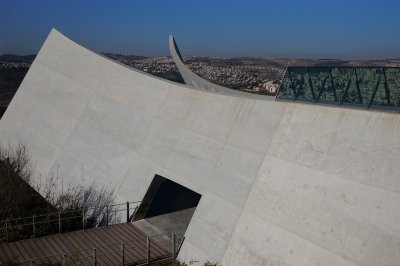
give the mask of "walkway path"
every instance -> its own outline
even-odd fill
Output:
[[[97,265],[122,265],[122,255],[124,255],[124,264],[137,265],[146,263],[148,254],[147,245],[147,236],[132,223],[125,223],[91,229],[82,230],[66,233],[0,244],[0,264],[14,258],[21,262],[28,262],[33,261],[34,264],[39,264],[51,262],[62,262],[62,260],[72,262],[79,265],[94,265],[95,258]],[[172,257],[172,248],[166,250],[166,241],[172,244],[170,239],[166,240],[164,236],[158,240],[154,238],[150,238],[150,255],[151,261],[167,259]]]

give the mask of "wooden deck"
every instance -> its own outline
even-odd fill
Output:
[[[61,234],[52,235],[13,242],[0,244],[0,264],[5,262],[13,258],[20,262],[28,262],[33,261],[33,264],[37,265],[50,262],[67,262],[76,265],[93,265],[96,257],[96,265],[122,265],[122,253],[124,256],[124,261],[125,265],[137,265],[146,263],[148,254],[147,245],[147,236],[135,226],[131,223],[120,224],[91,229],[77,231]],[[151,261],[167,259],[172,257],[171,249],[166,249],[167,243],[158,242],[156,239],[150,238],[150,255]],[[124,243],[124,248],[122,248],[122,243]]]

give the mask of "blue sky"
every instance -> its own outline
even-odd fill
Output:
[[[94,0],[42,0],[36,1],[24,0],[0,0],[0,53],[29,54],[37,52],[53,26],[70,38],[96,52],[108,52],[134,54],[150,56],[168,55],[168,34],[173,33],[183,54],[230,57],[243,56],[291,57],[302,58],[380,59],[389,58],[400,58],[400,0],[337,0],[333,1],[315,0],[258,1],[254,0],[241,1],[213,0],[192,1],[186,0],[120,0],[116,1]]]

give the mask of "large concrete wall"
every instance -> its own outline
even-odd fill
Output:
[[[188,262],[210,260],[227,265],[400,265],[400,163],[400,118],[398,114],[271,101],[208,92],[155,78],[110,61],[80,46],[53,30],[46,41],[0,123],[0,137],[3,143],[25,142],[32,154],[38,175],[46,176],[52,171],[63,177],[66,184],[80,182],[82,171],[87,183],[94,182],[116,188],[119,201],[142,199],[155,173],[161,175],[200,193],[202,197],[187,231],[187,236],[179,256]]]

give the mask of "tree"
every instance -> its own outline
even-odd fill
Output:
[[[1,208],[0,217],[0,226],[4,227],[7,226],[6,219],[9,221],[16,218],[27,217],[29,223],[32,219],[28,218],[36,215],[45,221],[51,221],[60,217],[64,220],[62,226],[63,232],[74,230],[85,228],[91,228],[113,223],[120,222],[114,204],[115,196],[114,189],[110,190],[103,186],[98,186],[94,183],[88,186],[83,186],[83,175],[81,184],[76,184],[68,186],[65,190],[61,188],[61,179],[58,175],[50,174],[46,177],[45,182],[34,185],[32,176],[34,171],[31,162],[31,157],[25,145],[23,144],[17,144],[14,149],[10,146],[6,147],[0,145],[0,204]],[[58,232],[58,223],[49,224],[41,223],[37,229],[36,235],[41,234],[43,235]],[[23,228],[14,233],[15,238],[23,238],[30,237],[32,226],[29,226],[28,232]],[[20,224],[24,223],[22,219]],[[85,222],[82,226],[82,220]]]

